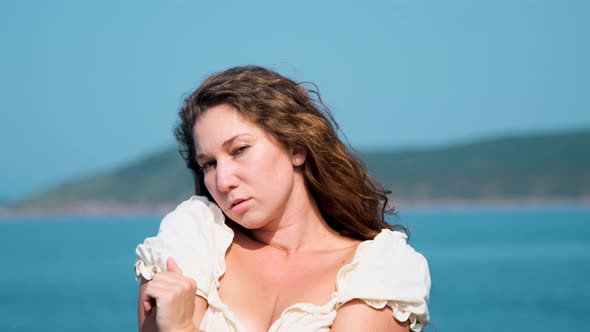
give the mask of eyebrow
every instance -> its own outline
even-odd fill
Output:
[[[242,136],[249,136],[249,134],[245,133],[241,133],[233,136],[226,140],[222,143],[222,148],[225,149],[226,149],[233,144],[234,141]],[[202,159],[208,157],[204,154],[199,154],[196,156],[196,160],[198,164],[200,159],[201,161]]]

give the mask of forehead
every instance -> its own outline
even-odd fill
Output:
[[[245,118],[234,108],[228,105],[223,104],[215,106],[209,108],[198,116],[195,122],[195,132],[197,129],[202,130],[206,129],[212,125],[219,127],[224,125],[228,126],[247,126],[251,127],[255,126],[252,122]]]
[[[199,116],[196,121],[194,127],[194,131],[195,147],[198,152],[205,152],[210,149],[221,146],[227,140],[237,135],[247,134],[251,136],[258,136],[263,134],[263,130],[252,122],[242,116],[233,107],[226,105],[218,105],[208,109]]]

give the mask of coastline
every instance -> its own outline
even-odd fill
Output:
[[[485,210],[537,210],[563,208],[571,209],[573,208],[584,209],[590,209],[590,197],[585,197],[581,198],[530,198],[508,199],[501,198],[487,199],[475,199],[471,200],[459,199],[441,199],[435,200],[431,199],[421,200],[394,200],[393,204],[397,210],[426,212],[431,211],[462,211]]]
[[[390,200],[390,206],[395,207],[395,212],[418,212],[451,211],[457,212],[466,211],[491,210],[499,211],[520,210],[536,210],[565,208],[566,209],[590,209],[590,197],[571,199],[526,198],[520,199],[475,199],[471,200],[459,199],[428,199],[412,200],[404,199]],[[0,207],[0,222],[9,219],[26,219],[40,217],[130,217],[147,216],[162,217],[176,208],[181,202],[169,203],[135,203],[131,204],[95,202],[96,203],[83,203],[52,207],[24,207],[20,208]]]
[[[133,204],[96,202],[98,203],[85,203],[43,208],[35,207],[16,208],[6,207],[0,207],[0,222],[7,219],[25,219],[41,217],[128,217],[149,216],[162,217],[169,212],[175,209],[180,202],[176,203],[139,203]]]

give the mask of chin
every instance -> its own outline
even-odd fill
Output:
[[[265,226],[267,224],[263,223],[255,223],[241,222],[237,222],[237,224],[238,224],[244,228],[250,230],[256,230],[261,228]]]
[[[233,221],[237,224],[246,229],[251,230],[255,230],[263,227],[267,225],[268,223],[267,219],[261,218],[254,218],[250,216],[241,216],[243,217],[236,218],[232,218]]]

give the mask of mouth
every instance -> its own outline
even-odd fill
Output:
[[[238,199],[231,201],[230,205],[230,209],[234,209],[237,205],[238,206],[243,203],[247,201],[249,199]]]

